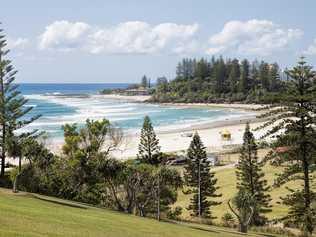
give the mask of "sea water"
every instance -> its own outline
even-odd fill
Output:
[[[246,112],[228,109],[200,107],[188,108],[190,107],[169,106],[154,104],[132,102],[129,100],[108,99],[98,94],[101,89],[127,88],[128,84],[20,84],[19,88],[23,95],[29,100],[26,106],[34,107],[28,115],[29,117],[41,114],[41,117],[25,129],[38,129],[47,133],[50,138],[58,139],[62,139],[63,133],[62,126],[67,123],[69,124],[76,123],[80,128],[87,119],[97,120],[105,118],[115,125],[121,128],[127,133],[134,133],[139,131],[142,125],[144,116],[148,115],[151,119],[156,131],[169,131],[173,129],[180,129],[199,124],[224,120],[244,116]]]

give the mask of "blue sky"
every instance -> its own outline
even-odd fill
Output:
[[[8,38],[9,46],[12,50],[10,56],[19,72],[17,82],[52,82],[56,83],[75,82],[87,83],[100,82],[138,82],[144,73],[154,80],[159,76],[174,77],[176,63],[184,57],[207,57],[223,55],[224,58],[231,57],[265,60],[278,63],[283,67],[292,66],[302,54],[306,55],[308,63],[316,65],[316,16],[314,12],[316,8],[316,1],[312,0],[291,1],[287,0],[267,0],[263,1],[237,0],[171,0],[152,1],[148,0],[121,0],[111,1],[100,0],[88,1],[84,0],[50,1],[31,0],[25,1],[12,0],[1,2],[1,21]]]

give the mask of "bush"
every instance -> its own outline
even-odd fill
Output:
[[[2,176],[0,179],[0,187],[7,188],[12,188],[12,184],[13,185],[11,181],[10,174],[11,173],[6,172],[3,178]]]
[[[296,235],[289,230],[284,228],[278,227],[265,226],[263,227],[251,227],[251,230],[260,233],[266,233],[279,235],[284,236],[291,237],[295,237]]]
[[[228,227],[234,227],[235,223],[235,219],[231,213],[227,212],[222,216],[221,220],[222,222],[222,224],[223,226]]]
[[[167,218],[170,219],[175,220],[179,220],[182,213],[182,207],[178,206],[173,209],[175,210],[169,210],[167,213]]]

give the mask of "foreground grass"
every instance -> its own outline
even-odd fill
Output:
[[[173,224],[134,216],[107,210],[92,207],[85,205],[53,198],[25,193],[13,194],[10,190],[4,189],[0,189],[0,236],[6,237],[17,236],[65,236],[69,237],[74,236],[83,236],[94,237],[98,236],[107,237],[161,237],[172,237],[176,236],[187,237],[202,237],[206,236],[211,237],[220,236],[225,237],[242,236],[233,230],[204,225],[184,224]],[[251,234],[248,236],[265,236],[258,234]]]

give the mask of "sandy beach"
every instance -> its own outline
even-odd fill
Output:
[[[207,152],[219,152],[224,150],[228,147],[232,147],[242,143],[242,138],[246,122],[250,122],[252,128],[258,127],[263,121],[256,118],[257,111],[250,113],[246,113],[245,116],[236,118],[228,118],[224,120],[198,124],[193,124],[181,129],[171,129],[160,131],[156,129],[157,137],[160,139],[161,152],[177,152],[186,150],[188,147],[192,138],[185,135],[185,134],[198,132],[207,148]],[[119,159],[125,159],[135,157],[137,153],[140,131],[136,131],[138,132],[126,134],[124,140],[124,144],[121,145],[120,148],[112,153],[113,156]],[[173,104],[174,106],[189,107],[200,106],[217,107],[241,110],[254,110],[260,108],[262,105],[240,104]],[[149,96],[132,96],[110,95],[102,95],[102,97],[127,101],[139,102],[143,102],[147,100]],[[60,151],[63,141],[59,141],[53,140],[48,142],[51,149],[56,152]],[[229,141],[223,141],[221,138],[221,132],[225,129],[231,132],[232,139]],[[259,139],[261,135],[263,135],[264,131],[254,131],[255,136]]]
[[[113,99],[129,101],[138,102],[143,102],[149,99],[151,97],[149,96],[129,96],[114,94],[110,94],[108,95],[99,95],[102,97],[106,99]]]
[[[198,132],[204,144],[207,148],[207,152],[219,152],[224,150],[230,147],[241,144],[246,121],[249,121],[251,125],[251,129],[260,126],[261,122],[254,120],[245,119],[240,121],[229,121],[221,123],[217,123],[206,125],[200,126],[202,127],[197,126],[180,131],[161,132],[157,132],[157,136],[160,140],[161,152],[177,152],[186,150],[188,148],[192,138],[182,135],[185,133],[190,133]],[[126,136],[126,143],[117,151],[113,152],[113,156],[124,159],[129,158],[136,156],[139,140],[139,131],[137,134]],[[232,135],[232,139],[229,141],[223,141],[221,138],[221,132],[225,129],[230,131]],[[259,139],[261,135],[263,135],[265,131],[254,131],[255,137]]]

